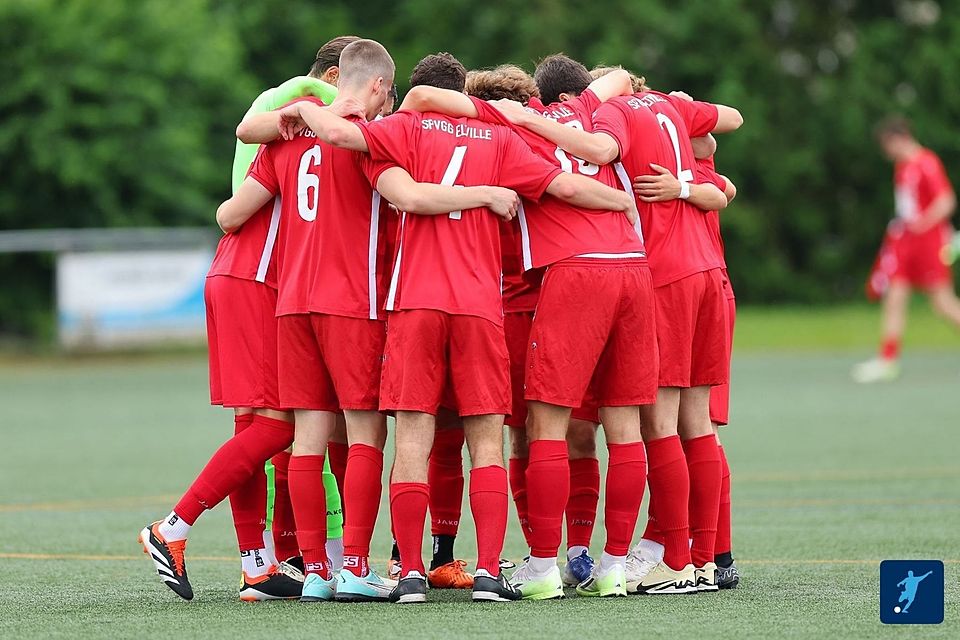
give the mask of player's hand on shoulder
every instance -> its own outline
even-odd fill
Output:
[[[681,192],[681,186],[679,180],[667,169],[655,163],[649,165],[656,174],[636,176],[633,182],[633,188],[639,198],[645,202],[658,202],[672,200],[678,198]]]
[[[508,121],[514,124],[521,124],[528,114],[527,111],[521,103],[507,99],[498,99],[489,103],[496,108]]]
[[[694,98],[688,94],[682,91],[672,91],[669,95],[680,98],[687,101],[694,101]]]
[[[358,99],[354,97],[348,97],[333,102],[328,108],[330,112],[342,118],[352,116],[356,116],[365,119],[366,112],[364,104]]]
[[[520,199],[516,192],[507,188],[492,186],[488,187],[489,193],[489,202],[488,207],[493,213],[502,218],[509,221],[516,216],[520,203]]]
[[[280,110],[280,117],[279,128],[281,136],[284,140],[292,140],[306,125],[301,114],[301,106],[307,103],[302,102],[296,102],[285,107]]]

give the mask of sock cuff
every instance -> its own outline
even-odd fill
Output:
[[[395,482],[390,484],[390,498],[391,502],[400,496],[406,493],[418,493],[428,497],[429,495],[429,487],[427,483],[405,482]]]
[[[646,463],[646,454],[642,442],[634,442],[636,443],[610,444],[607,445],[609,456],[608,465],[631,463]]]
[[[325,456],[321,455],[303,455],[301,456],[291,456],[288,467],[288,472],[301,471],[313,471],[322,473],[324,466],[324,462]]]
[[[269,428],[288,433],[292,436],[294,431],[294,424],[288,421],[272,418],[264,415],[254,414],[253,423]]]
[[[348,461],[352,458],[363,458],[371,461],[377,464],[382,470],[384,457],[383,452],[375,447],[360,443],[350,445],[348,453]]]
[[[650,441],[645,443],[646,454],[650,467],[654,468],[666,465],[671,464],[678,460],[685,462],[684,450],[678,435],[672,435]]]
[[[234,418],[235,430],[235,435],[238,434],[248,427],[253,423],[255,415],[252,412],[247,414],[235,414]]]
[[[597,458],[589,457],[587,458],[577,458],[569,460],[570,470],[571,475],[588,474],[592,475],[595,474],[599,475],[599,461]]]
[[[472,469],[470,473],[470,480],[469,493],[472,495],[483,492],[492,492],[507,495],[507,473],[504,467],[496,465],[491,465]]]
[[[706,460],[711,461],[715,460],[720,461],[719,450],[716,438],[714,434],[697,437],[683,442],[683,450],[688,462]]]
[[[291,452],[285,450],[276,454],[270,459],[275,468],[283,470],[288,469],[291,457]]]
[[[530,459],[547,460],[560,459],[567,460],[568,456],[568,448],[566,440],[536,440],[529,443]]]

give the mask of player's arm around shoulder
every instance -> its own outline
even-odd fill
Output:
[[[507,100],[499,100],[490,103],[496,108],[513,124],[524,127],[545,138],[567,152],[590,163],[604,165],[616,160],[620,151],[618,142],[605,133],[592,133],[571,126],[567,126],[524,108],[518,103]]]
[[[252,177],[247,177],[234,195],[219,206],[216,215],[217,223],[225,233],[232,233],[236,231],[265,204],[272,198],[273,194]]]
[[[415,181],[408,172],[400,167],[394,166],[382,172],[377,180],[376,188],[379,193],[399,209],[408,213],[423,215],[443,215],[455,211],[468,209],[487,208],[495,214],[508,220],[514,217],[519,207],[519,196],[510,189],[492,186],[455,187]]]
[[[422,85],[411,88],[404,99],[399,110],[411,110],[421,112],[435,112],[454,117],[464,117],[475,118],[479,117],[478,110],[470,98],[461,92]]]

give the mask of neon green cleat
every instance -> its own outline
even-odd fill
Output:
[[[595,568],[589,577],[578,585],[576,590],[579,595],[586,597],[610,597],[627,596],[625,567],[615,566],[600,576],[599,567]]]
[[[537,576],[532,574],[528,564],[523,564],[513,575],[510,581],[513,586],[521,592],[523,600],[541,600],[558,599],[564,597],[563,584],[559,568],[556,564],[545,576]]]

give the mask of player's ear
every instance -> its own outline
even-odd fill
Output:
[[[331,66],[324,74],[324,80],[332,85],[337,86],[339,78],[339,70],[338,66]]]
[[[573,98],[573,97],[575,97],[570,94],[566,93],[560,93],[558,97],[559,102],[564,102]]]

